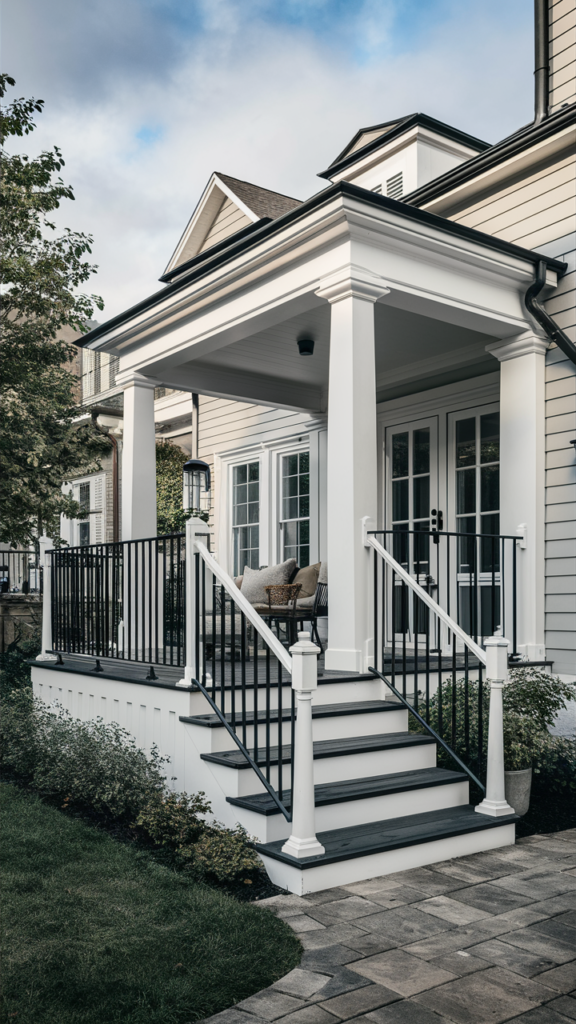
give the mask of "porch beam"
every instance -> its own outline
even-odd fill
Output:
[[[266,376],[224,367],[208,366],[193,362],[162,373],[162,382],[164,386],[194,391],[210,397],[220,398],[297,411],[315,412],[322,411],[324,400],[321,388],[291,380]]]
[[[331,304],[328,417],[327,486],[327,546],[330,599],[326,669],[359,672],[363,671],[372,655],[369,607],[369,553],[363,542],[362,518],[369,517],[375,521],[377,512],[377,440],[374,303],[389,291],[382,278],[361,267],[349,265],[321,282],[317,294]]]

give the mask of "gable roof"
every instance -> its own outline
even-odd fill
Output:
[[[429,116],[421,113],[415,113],[404,117],[377,125],[361,128],[325,171],[318,173],[319,177],[328,179],[337,172],[352,164],[362,157],[377,149],[382,145],[399,137],[411,128],[418,126],[427,128],[438,134],[479,152],[490,148],[490,144],[471,136]]]
[[[204,251],[241,231],[264,219],[273,220],[300,205],[300,201],[219,172],[214,171],[174,251],[161,280],[169,279],[177,268]]]

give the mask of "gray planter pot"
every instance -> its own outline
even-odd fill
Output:
[[[526,814],[529,809],[532,777],[532,768],[516,771],[505,771],[505,794],[507,802],[514,810],[517,815],[522,816]]]

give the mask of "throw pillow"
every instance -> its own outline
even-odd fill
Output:
[[[256,570],[245,565],[242,582],[241,593],[253,604],[268,604],[268,597],[265,587],[269,585],[288,583],[296,565],[296,559],[292,558],[280,564]]]
[[[315,564],[299,569],[292,582],[301,585],[301,589],[299,595],[299,600],[305,598],[314,596],[316,591],[321,563]]]

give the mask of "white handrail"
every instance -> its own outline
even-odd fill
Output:
[[[373,548],[404,582],[433,612],[469,649],[482,664],[486,666],[486,653],[472,639],[410,575],[393,557],[373,535],[366,533],[366,543]]]
[[[257,630],[276,657],[290,675],[292,674],[292,659],[270,628],[242,593],[233,580],[222,568],[203,542],[196,538],[196,548],[206,564],[226,590],[239,609]]]

